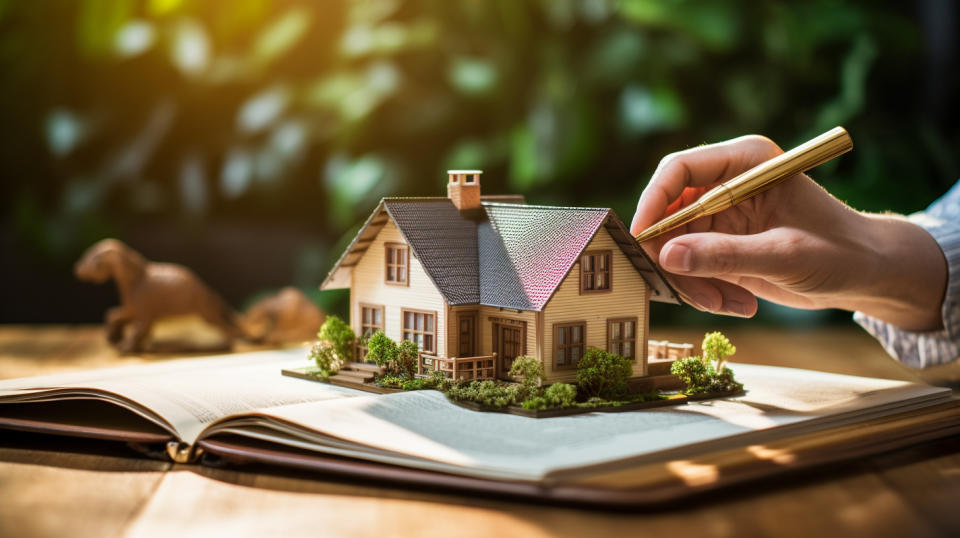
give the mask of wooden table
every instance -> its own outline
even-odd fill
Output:
[[[204,536],[225,535],[386,537],[400,535],[458,537],[653,535],[706,537],[713,536],[927,536],[960,535],[960,436],[757,484],[723,490],[666,507],[634,512],[589,510],[386,487],[375,484],[286,471],[216,469],[141,459],[116,444],[0,431],[0,536]],[[736,361],[793,366],[878,377],[917,380],[917,375],[888,358],[874,341],[855,328],[790,332],[746,326],[725,332],[738,347]],[[165,357],[119,357],[104,344],[100,329],[88,327],[26,327],[0,326],[0,378],[161,360]],[[697,342],[703,335],[690,330],[653,329],[653,338]],[[956,378],[952,370],[941,370],[938,375]]]

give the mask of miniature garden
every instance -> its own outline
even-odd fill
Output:
[[[360,342],[366,347],[365,363],[374,368],[366,380],[341,382],[337,384],[378,392],[421,390],[437,390],[445,394],[450,401],[475,410],[508,412],[528,416],[543,417],[594,411],[621,411],[686,403],[687,398],[698,399],[728,396],[740,393],[744,389],[725,362],[737,350],[721,332],[707,333],[701,345],[701,355],[679,359],[671,364],[669,372],[681,381],[684,389],[675,391],[634,392],[630,390],[632,360],[597,348],[589,348],[578,362],[575,383],[559,383],[543,386],[544,371],[541,361],[529,355],[514,358],[509,374],[516,381],[451,379],[440,372],[418,373],[419,350],[416,343],[409,341],[396,342],[379,330]],[[318,334],[318,341],[310,350],[309,357],[316,365],[293,373],[285,370],[285,374],[320,381],[335,382],[339,371],[353,362],[357,341],[352,329],[339,318],[330,315]]]

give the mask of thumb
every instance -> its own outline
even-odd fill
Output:
[[[779,276],[796,269],[794,262],[797,258],[796,254],[797,242],[781,236],[772,230],[758,234],[742,235],[734,235],[711,232],[687,234],[673,239],[666,243],[660,252],[659,259],[662,268],[672,273],[703,277],[712,277],[755,276],[762,277]]]

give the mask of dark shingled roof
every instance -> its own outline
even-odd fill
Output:
[[[384,210],[395,223],[429,276],[450,305],[478,304],[522,310],[542,310],[600,227],[604,226],[652,289],[651,300],[679,303],[675,293],[646,254],[633,239],[619,217],[610,209],[559,207],[483,202],[481,210],[461,213],[448,198],[385,198],[331,272],[324,284],[331,284],[339,267],[354,266],[377,231],[368,228],[382,226],[385,221],[374,217]]]
[[[477,222],[462,217],[459,210],[446,198],[413,201],[385,199],[384,205],[414,253],[450,305],[479,303],[478,271]]]

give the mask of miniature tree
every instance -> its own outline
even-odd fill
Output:
[[[367,342],[367,358],[386,370],[392,375],[401,378],[397,382],[404,380],[412,380],[416,372],[419,355],[419,349],[416,343],[411,341],[403,341],[398,344],[387,336],[381,331],[376,331]]]
[[[409,340],[404,340],[399,344],[396,358],[394,368],[399,375],[405,379],[413,379],[417,369],[417,365],[419,357],[419,349],[417,343]]]
[[[330,316],[324,323],[317,335],[320,341],[311,348],[308,357],[316,362],[319,375],[326,378],[338,372],[343,363],[352,359],[355,339],[355,335],[348,325],[335,316]]]
[[[366,359],[372,361],[380,367],[388,369],[392,369],[400,352],[399,346],[381,331],[376,331],[369,339],[367,343],[367,351]]]
[[[576,387],[570,384],[564,383],[556,383],[546,388],[544,394],[544,398],[547,404],[554,407],[571,407],[575,402],[577,391]]]
[[[317,337],[323,342],[329,343],[333,348],[333,352],[341,363],[352,360],[354,356],[354,349],[356,338],[351,328],[346,323],[336,316],[330,315],[322,325]]]
[[[715,372],[722,373],[726,365],[726,358],[736,353],[736,347],[732,345],[728,338],[718,331],[714,331],[706,334],[701,346],[704,360],[715,362]]]
[[[632,365],[630,360],[618,355],[596,348],[591,348],[579,359],[576,378],[578,387],[589,397],[597,397],[605,399],[616,399],[627,392],[627,381],[632,374]]]
[[[319,373],[321,377],[326,378],[338,372],[343,363],[335,352],[335,348],[330,342],[322,341],[313,345],[309,353],[309,358],[315,361]]]

